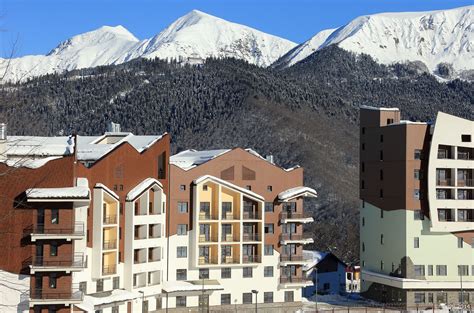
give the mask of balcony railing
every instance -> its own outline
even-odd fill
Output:
[[[461,160],[470,160],[474,159],[473,154],[469,152],[465,151],[458,151],[457,156],[458,159]]]
[[[201,257],[199,257],[198,262],[199,265],[206,265],[213,264],[217,264],[217,262],[212,260],[211,258]]]
[[[116,249],[117,247],[117,240],[104,240],[103,245],[103,250],[107,250]]]
[[[474,180],[472,179],[464,179],[462,180],[458,179],[457,184],[458,187],[474,187]]]
[[[214,239],[210,234],[208,235],[201,235],[200,233],[199,238],[199,242],[217,242],[217,239]]]
[[[280,283],[310,283],[311,281],[304,277],[300,276],[282,276],[284,277],[280,277]]]
[[[216,220],[217,218],[213,216],[210,212],[206,212],[200,211],[199,214],[199,219],[202,220]]]
[[[284,262],[287,261],[303,261],[303,255],[297,254],[293,255],[280,255],[280,261]]]
[[[24,263],[24,265],[29,265],[36,268],[85,268],[86,264],[85,259],[83,253],[76,253],[72,255],[62,256],[50,256],[46,257],[40,256],[34,256],[27,259]]]
[[[222,212],[221,216],[222,220],[234,220],[233,212]]]
[[[257,255],[244,255],[243,258],[243,263],[260,263],[261,261],[261,256]]]
[[[453,158],[449,150],[439,149],[438,152],[438,159],[453,159]]]
[[[117,222],[117,215],[105,215],[103,219],[103,223],[106,224],[116,224]]]
[[[80,236],[84,236],[85,233],[84,228],[84,223],[78,222],[70,226],[48,225],[41,224],[31,225],[24,229],[24,235],[35,235],[54,236],[59,236],[63,235],[66,236],[71,235]]]
[[[235,259],[231,256],[225,256],[221,257],[221,263],[224,264],[237,264],[241,262],[237,259]]]
[[[439,186],[454,186],[454,179],[450,178],[446,178],[442,179],[437,179],[436,181],[436,185]]]
[[[226,242],[230,242],[239,241],[238,239],[234,239],[234,237],[232,233],[228,234],[222,234],[221,239],[221,241]]]
[[[297,240],[295,241],[302,240],[310,239],[312,238],[310,235],[306,234],[285,233],[284,233],[283,232],[280,236],[280,240]]]
[[[261,239],[261,238],[260,234],[256,233],[244,233],[243,236],[243,241],[260,241]]]
[[[312,216],[310,212],[281,212],[279,216],[281,220],[282,219],[299,219],[308,218],[312,217]]]
[[[106,266],[103,266],[102,270],[102,274],[105,275],[111,275],[116,273],[116,265],[110,265]]]
[[[70,289],[60,290],[48,289],[46,290],[34,288],[30,290],[30,298],[35,301],[47,302],[50,301],[83,301],[83,292],[75,285]]]
[[[259,212],[253,211],[244,211],[243,214],[243,219],[261,219],[261,214]]]

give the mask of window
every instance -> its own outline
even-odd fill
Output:
[[[384,218],[384,210],[382,209],[380,209],[380,218]]]
[[[251,185],[246,185],[246,189],[248,190],[252,190]]]
[[[272,224],[268,223],[270,224],[265,224],[265,229],[264,229],[266,234],[273,234],[274,232],[274,224]]]
[[[461,303],[467,303],[465,304],[469,303],[469,293],[465,291],[463,292],[458,292],[458,302]]]
[[[221,305],[230,305],[231,303],[231,294],[221,294]]]
[[[232,214],[232,202],[222,202],[222,219],[229,219],[228,217],[229,215],[230,219],[233,219]]]
[[[87,293],[87,282],[80,282],[79,285],[79,290],[83,292],[83,293]]]
[[[383,189],[380,189],[380,198],[383,198],[384,196]]]
[[[274,207],[272,202],[265,202],[265,212],[274,212]]]
[[[59,210],[57,209],[52,209],[51,212],[51,224],[59,224]]]
[[[292,291],[285,291],[284,297],[284,301],[287,302],[294,302],[294,292]]]
[[[420,246],[419,237],[415,237],[414,240],[414,248],[419,248]]]
[[[414,292],[414,302],[417,303],[425,303],[425,293],[420,293],[416,292],[415,294]]]
[[[362,252],[365,252],[365,244],[363,241],[362,246]]]
[[[113,289],[120,289],[120,277],[113,277]]]
[[[324,291],[325,290],[329,290],[330,288],[330,283],[324,283],[323,286]]]
[[[381,169],[379,173],[379,177],[381,181],[382,180],[384,179],[384,173],[382,169]]]
[[[119,307],[118,306],[114,306],[114,308],[113,306],[111,312],[114,313],[119,313]]]
[[[420,170],[418,169],[414,169],[414,179],[416,180],[420,180]]]
[[[420,190],[418,189],[414,189],[414,198],[418,200],[420,200]]]
[[[384,236],[385,235],[381,234],[380,239],[380,244],[383,245],[384,243]]]
[[[264,255],[273,255],[274,247],[273,245],[265,245],[264,248]]]
[[[458,241],[457,247],[458,245],[458,248],[463,248],[464,242],[463,243],[463,239],[464,238],[460,237],[456,240]]]
[[[103,290],[103,279],[98,279],[96,282],[96,292],[102,292]]]
[[[458,265],[458,276],[469,276],[469,266],[467,265]]]
[[[384,137],[382,133],[380,136],[380,142],[383,143],[384,141]]]
[[[392,118],[388,118],[387,121],[387,125],[393,124],[394,123],[394,119]]]
[[[363,161],[361,164],[361,172],[364,173],[365,171],[365,164]]]
[[[384,158],[383,154],[383,150],[380,150],[380,159],[382,162]]]
[[[120,184],[119,189],[121,191],[123,191],[123,186],[124,185]]]
[[[186,307],[186,296],[176,296],[176,307]]]
[[[471,135],[466,134],[462,134],[461,137],[461,141],[464,142],[471,142]]]
[[[273,292],[264,292],[264,303],[273,303]]]
[[[252,276],[252,267],[244,267],[243,270],[243,278],[251,278]]]
[[[436,275],[439,276],[447,276],[447,265],[436,265]]]
[[[221,271],[221,278],[224,279],[230,279],[231,277],[231,268],[222,268]]]
[[[177,235],[186,235],[187,233],[187,224],[178,224],[177,229]]]
[[[181,213],[187,213],[188,211],[188,202],[178,202],[178,212]]]
[[[361,147],[364,152],[365,149],[365,142],[364,144],[363,142]]]
[[[433,293],[431,292],[429,293],[428,294],[428,303],[433,303],[434,297],[433,298]]]
[[[243,301],[242,299],[243,304],[251,304],[252,302],[252,298],[253,294],[251,293],[243,293]]]
[[[421,210],[415,210],[414,213],[414,220],[424,220],[424,215],[423,215]]]
[[[421,160],[422,152],[423,151],[419,149],[415,149],[414,152],[414,159],[417,160]]]
[[[187,247],[185,246],[178,246],[177,249],[177,258],[186,258],[187,256]]]
[[[438,292],[437,295],[437,302],[440,303],[447,303],[447,293],[445,292]]]
[[[118,186],[115,184],[113,188],[114,191],[117,191],[118,190]]]
[[[176,280],[186,280],[187,278],[187,270],[185,269],[177,269],[176,272]]]
[[[55,242],[51,242],[50,247],[50,256],[57,256],[58,254],[58,244]]]
[[[209,279],[209,269],[199,269],[199,279]]]
[[[425,276],[425,266],[423,265],[414,265],[414,272],[415,276]]]
[[[208,185],[204,184],[202,187],[203,192],[204,191],[207,191],[208,189]]]
[[[366,128],[364,127],[362,127],[362,134],[366,134],[365,133]]]
[[[186,185],[180,185],[179,189],[181,190],[179,191],[185,191],[186,189]]]
[[[365,181],[363,180],[361,180],[361,189],[365,189]]]
[[[270,185],[267,186],[267,191],[270,192],[272,192],[272,186]]]
[[[264,269],[264,277],[273,277],[273,266],[265,266]]]
[[[56,289],[57,285],[57,279],[56,274],[50,274],[49,279],[49,288],[54,289]]]
[[[433,276],[434,274],[433,265],[428,265],[428,276]]]
[[[365,226],[365,217],[362,217],[362,226]]]
[[[384,262],[382,261],[380,261],[380,270],[383,271],[384,269]]]

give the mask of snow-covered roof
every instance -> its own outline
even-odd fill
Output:
[[[303,258],[306,262],[303,266],[303,270],[305,271],[309,270],[315,266],[326,257],[329,253],[330,252],[324,252],[313,250],[303,250]]]
[[[106,186],[104,184],[100,183],[96,183],[97,184],[93,187],[95,188],[100,188],[104,190],[108,193],[113,197],[117,199],[118,201],[119,197],[116,193]]]
[[[179,167],[184,170],[188,170],[215,158],[230,151],[230,149],[226,149],[208,150],[199,151],[192,149],[188,150],[182,151],[170,157],[170,163]]]
[[[198,184],[204,181],[210,180],[214,182],[222,185],[230,189],[232,189],[240,192],[252,198],[254,198],[263,201],[265,200],[264,197],[256,193],[249,190],[233,184],[229,182],[216,177],[211,175],[205,175],[199,177],[193,181],[195,183],[193,184]]]
[[[162,289],[165,293],[181,292],[192,291],[202,291],[203,289],[208,291],[213,290],[222,290],[224,289],[217,280],[204,280],[204,285],[202,280],[197,281],[172,281],[164,282]]]
[[[0,163],[4,163],[11,167],[15,167],[38,168],[53,160],[60,158],[66,155],[71,155],[74,150],[74,138],[70,136],[52,137],[22,136],[8,136],[5,144],[4,151],[0,156]]]
[[[128,201],[133,201],[145,191],[152,187],[154,184],[158,185],[162,190],[163,186],[162,185],[157,179],[153,178],[147,178],[144,180],[136,186],[131,190],[129,192],[126,197],[127,202]]]
[[[388,126],[405,125],[427,125],[431,123],[426,122],[413,121],[405,120],[401,120],[397,123],[393,123],[386,125]]]
[[[226,149],[204,150],[200,151],[192,149],[182,151],[170,157],[170,164],[177,166],[186,171],[195,168],[195,167],[207,162],[220,156],[233,150],[231,149]],[[274,163],[272,163],[264,157],[254,150],[250,148],[246,148],[245,151],[257,157],[274,165]],[[291,171],[300,167],[301,166],[297,165],[287,169],[281,168],[286,171]]]
[[[89,199],[89,189],[84,186],[77,186],[75,187],[71,187],[49,188],[31,188],[26,190],[26,193],[28,201],[32,201],[42,199],[52,199],[50,200],[58,199],[62,200],[73,199],[71,200],[78,199]]]
[[[317,193],[314,189],[309,187],[299,186],[300,187],[295,187],[284,191],[278,194],[278,200],[283,202],[288,201],[294,199],[298,197],[317,197]]]
[[[360,109],[374,110],[381,111],[400,111],[399,108],[396,108],[378,107],[363,105],[362,106],[361,104]]]
[[[127,142],[132,146],[140,153],[147,149],[156,142],[161,139],[164,135],[141,136],[130,133],[106,133],[101,136],[77,136],[78,144],[77,158],[81,161],[97,161],[112,151],[122,143]],[[111,143],[107,143],[107,138],[116,138]]]
[[[131,292],[126,290],[120,289],[115,289],[109,292],[100,292],[102,293],[84,295],[83,302],[75,305],[86,312],[96,312],[95,306],[117,303],[121,303],[127,301],[133,300],[141,297],[142,295],[137,292]]]

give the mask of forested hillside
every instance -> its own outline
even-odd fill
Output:
[[[368,56],[356,56],[333,45],[315,53],[301,62],[287,69],[262,68],[233,59],[209,60],[201,67],[190,67],[161,61],[140,59],[116,66],[100,67],[58,75],[49,75],[34,79],[20,85],[3,85],[0,94],[0,120],[8,122],[10,134],[25,135],[55,135],[76,132],[80,134],[98,134],[105,131],[106,122],[111,120],[122,124],[122,129],[136,134],[171,133],[174,152],[189,148],[200,149],[241,147],[250,147],[263,154],[273,154],[277,163],[285,167],[299,164],[305,168],[305,184],[318,190],[320,198],[307,202],[307,209],[312,210],[316,221],[307,229],[315,234],[315,249],[330,249],[347,261],[358,260],[358,106],[365,105],[400,107],[404,119],[433,120],[439,110],[472,119],[474,115],[474,89],[472,84],[457,80],[442,84],[415,64],[388,66],[377,64]]]

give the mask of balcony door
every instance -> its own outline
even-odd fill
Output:
[[[232,226],[229,224],[223,224],[222,227],[222,241],[227,241],[227,239],[228,235],[232,235]]]
[[[44,229],[45,217],[44,213],[44,209],[38,209],[37,214],[37,229],[39,233],[43,233]]]
[[[200,236],[204,236],[205,241],[210,241],[211,233],[211,229],[209,224],[200,224]]]
[[[297,274],[296,266],[294,265],[290,265],[288,266],[282,267],[282,276],[288,278],[295,277]]]
[[[288,234],[295,234],[297,231],[296,223],[287,223],[282,225],[283,230],[282,228],[283,233]]]
[[[201,202],[200,205],[200,215],[206,218],[206,219],[210,219],[210,202]]]
[[[36,274],[35,277],[35,291],[34,289],[35,295],[34,295],[38,300],[38,298],[41,299],[42,297],[42,276],[38,274]]]
[[[210,248],[207,246],[202,246],[204,247],[199,247],[199,257],[203,259],[206,264],[210,262]]]

